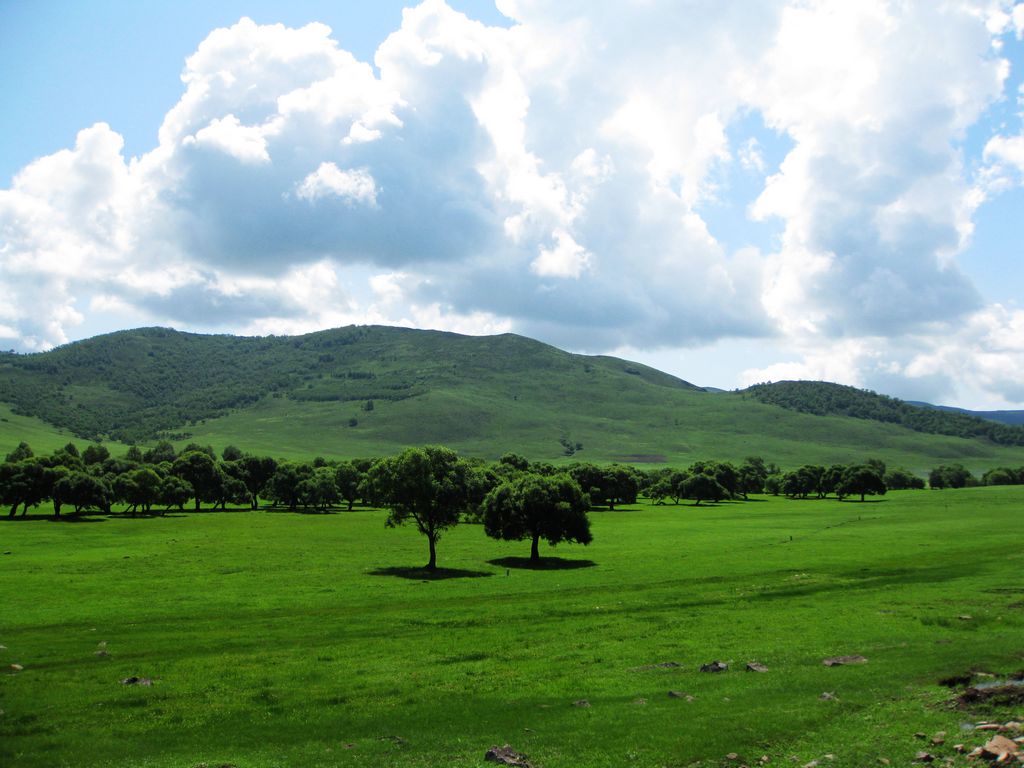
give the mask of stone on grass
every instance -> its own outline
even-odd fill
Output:
[[[495,763],[506,766],[512,766],[520,768],[532,768],[526,756],[519,753],[512,749],[510,745],[506,744],[502,746],[494,746],[487,750],[484,757],[485,761]]]
[[[13,663],[8,666],[12,673],[16,673],[21,671],[25,668],[21,664]]]
[[[838,700],[838,698],[834,692],[824,692],[819,695],[819,699],[825,701],[829,701]]]
[[[153,679],[135,676],[131,676],[121,680],[121,685],[132,685],[151,686],[153,683]]]
[[[986,759],[1004,762],[1007,758],[1016,756],[1020,751],[1021,746],[1012,740],[1000,735],[996,735],[982,747],[980,756]]]
[[[700,670],[701,672],[716,673],[726,671],[728,668],[728,663],[716,660],[709,663],[701,665]]]
[[[573,706],[580,708],[587,708],[591,706],[590,702],[585,699],[581,699],[573,702]]]
[[[917,762],[922,762],[929,763],[934,761],[935,757],[931,753],[920,751],[915,754],[914,761]]]
[[[824,665],[829,667],[845,665],[862,664],[867,663],[868,660],[864,657],[860,655],[846,655],[844,656],[833,657],[822,660]]]
[[[750,662],[746,664],[746,671],[750,672],[754,672],[763,673],[768,671],[767,666],[758,662]]]

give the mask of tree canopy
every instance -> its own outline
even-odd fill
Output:
[[[429,570],[436,570],[436,544],[443,532],[457,524],[469,505],[469,482],[470,466],[452,450],[441,446],[428,446],[421,448],[409,448],[398,455],[378,460],[369,470],[366,483],[373,498],[391,510],[385,525],[397,527],[412,519],[420,533],[427,537],[429,545],[429,559],[425,567]]]
[[[592,539],[587,512],[590,506],[589,497],[583,493],[578,483],[566,474],[547,476],[530,473],[501,483],[486,496],[483,502],[483,521],[486,534],[493,538],[505,540],[531,540],[531,561],[539,561],[539,541],[542,537],[552,546],[564,541],[588,544]]]

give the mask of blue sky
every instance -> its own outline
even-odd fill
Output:
[[[726,388],[785,378],[829,379],[901,396],[973,407],[1024,407],[1024,271],[1021,267],[1024,160],[1024,4],[1006,0],[891,2],[636,2],[431,0],[418,4],[396,2],[44,3],[0,2],[0,139],[0,346],[29,352],[117,328],[157,324],[213,333],[294,333],[349,323],[387,323],[479,333],[517,331],[576,351],[617,354],[649,363],[698,383]]]

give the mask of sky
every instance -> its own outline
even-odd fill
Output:
[[[517,332],[575,352],[610,354],[644,362],[704,386],[728,389],[783,379],[826,379],[909,399],[986,409],[1024,406],[1024,3],[1013,0],[551,0],[294,1],[147,2],[0,1],[0,348],[31,352],[123,328],[158,325],[192,331],[252,335],[300,333],[351,324],[387,324],[479,334]]]

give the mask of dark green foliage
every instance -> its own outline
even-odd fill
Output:
[[[427,537],[429,545],[429,559],[425,569],[436,570],[436,544],[442,533],[458,523],[463,512],[468,510],[470,503],[469,475],[471,471],[470,465],[450,449],[440,446],[427,446],[423,448],[409,448],[397,456],[378,460],[369,470],[366,481],[370,497],[391,510],[386,523],[390,527],[400,526],[409,520],[414,521],[419,531]]]
[[[969,438],[985,438],[999,445],[1024,446],[1024,427],[999,423],[958,412],[911,405],[901,400],[852,387],[825,382],[799,381],[783,381],[753,386],[744,391],[762,402],[777,405],[791,410],[818,415],[839,415],[900,425],[919,432]]]
[[[299,462],[281,462],[276,468],[268,483],[267,491],[276,502],[284,505],[293,510],[298,508],[302,500],[302,483],[313,475],[314,469],[311,464]]]
[[[51,496],[53,485],[67,470],[57,470],[48,467],[42,462],[32,457],[18,462],[6,462],[0,466],[0,503],[10,506],[9,517],[14,517],[21,506],[23,515],[32,507],[37,505]]]
[[[272,458],[247,455],[234,464],[239,468],[236,475],[245,485],[250,495],[252,509],[257,509],[259,502],[259,498],[264,492],[277,470],[277,462]]]
[[[905,469],[899,468],[887,472],[884,477],[884,482],[889,490],[900,490],[923,489],[925,486],[925,480],[917,476]]]
[[[530,463],[528,459],[523,456],[513,452],[509,452],[502,455],[499,460],[499,464],[520,471],[525,471],[529,469]]]
[[[867,495],[884,495],[887,489],[882,476],[876,466],[866,465],[854,465],[846,468],[841,475],[841,479],[835,491],[840,498],[850,495],[859,495],[862,503]]]
[[[12,463],[23,461],[32,458],[34,454],[30,446],[26,442],[22,441],[18,445],[12,452],[6,455],[5,462]]]
[[[977,481],[967,469],[958,463],[949,465],[942,465],[933,469],[929,474],[929,486],[934,489],[953,488],[961,488],[975,485]]]
[[[327,466],[314,467],[314,471],[298,484],[296,492],[304,507],[325,510],[338,503],[340,498],[335,478],[335,468]]]
[[[108,449],[104,445],[94,443],[86,447],[82,454],[82,458],[85,465],[90,466],[100,464],[111,456]],[[139,460],[142,459],[140,454]]]
[[[215,498],[218,494],[220,483],[220,479],[214,458],[202,450],[193,450],[184,453],[173,462],[172,472],[186,482],[192,487],[196,510],[200,510],[200,504],[203,499]]]
[[[984,473],[981,479],[981,483],[988,486],[995,485],[1015,485],[1024,484],[1024,467],[1014,469],[1007,467],[998,467],[989,470]]]
[[[142,461],[148,464],[159,464],[163,462],[174,462],[177,457],[177,453],[170,441],[160,440],[153,448],[146,451],[142,455]]]
[[[630,468],[617,464],[603,467],[584,463],[571,465],[568,469],[570,475],[580,486],[594,505],[603,506],[614,509],[617,504],[635,503],[639,489],[638,478]]]
[[[680,486],[679,491],[681,498],[694,500],[697,507],[702,501],[712,501],[716,502],[728,497],[729,493],[713,475],[699,472],[687,476]]]
[[[821,499],[825,494],[822,490],[822,480],[826,473],[826,468],[815,465],[806,465],[798,469],[784,474],[782,478],[781,489],[782,493],[792,498],[806,498],[813,495]]]
[[[222,453],[222,459],[225,461],[237,461],[243,458],[243,452],[237,447],[233,445],[230,445],[225,447]]]
[[[65,504],[73,506],[76,513],[89,509],[93,509],[108,513],[113,499],[113,492],[109,485],[102,479],[81,471],[74,471],[64,475],[55,482],[51,493],[53,501],[55,516],[59,516],[61,507]]]
[[[564,541],[589,544],[592,540],[587,512],[590,500],[581,490],[577,482],[567,475],[544,476],[535,474],[525,474],[496,486],[483,500],[483,521],[486,534],[495,539],[519,541],[529,538],[531,542],[531,561],[539,560],[539,541],[542,537],[552,546]]]
[[[149,513],[153,505],[161,500],[163,480],[159,474],[151,467],[143,467],[118,475],[114,481],[114,492],[119,500],[129,505],[128,512],[134,516],[137,510],[141,509],[144,513]],[[191,496],[191,486],[178,478],[189,493],[185,500]]]
[[[184,506],[192,496],[192,489],[190,485],[180,478],[174,475],[168,475],[162,479],[160,484],[158,501],[168,509],[174,507],[182,511]]]
[[[348,508],[351,511],[355,502],[359,498],[359,488],[364,476],[353,462],[342,462],[334,469],[334,481],[339,496],[347,502]]]
[[[768,469],[762,457],[747,457],[738,470],[738,491],[746,498],[749,493],[760,493],[764,491],[765,481],[768,476]]]

